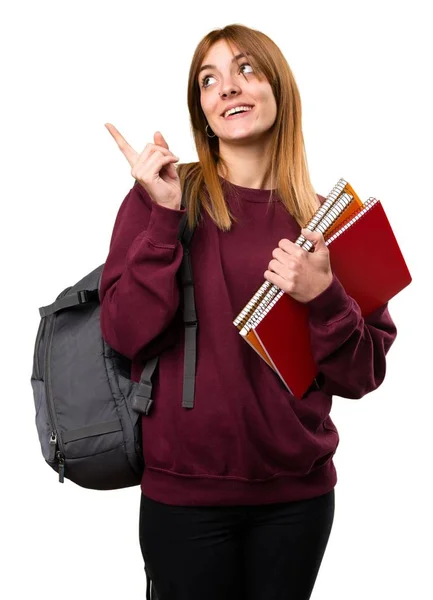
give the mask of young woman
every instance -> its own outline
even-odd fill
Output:
[[[385,375],[385,356],[397,333],[386,305],[364,320],[357,305],[333,275],[322,235],[302,230],[315,246],[310,254],[293,243],[320,203],[309,178],[304,151],[299,93],[290,68],[278,47],[265,34],[237,24],[210,32],[199,43],[192,60],[188,85],[188,105],[199,162],[180,165],[160,131],[140,154],[134,150],[111,123],[107,126],[130,165],[135,182],[119,210],[101,283],[101,325],[104,338],[113,348],[132,359],[132,379],[138,381],[146,359],[159,354],[159,367],[153,382],[153,407],[142,423],[145,468],[141,486],[140,541],[146,569],[159,600],[307,600],[311,594],[332,527],[336,474],[332,459],[338,444],[338,434],[329,416],[333,394],[356,399],[379,387]],[[301,399],[292,397],[276,374],[241,337],[232,322],[266,278],[309,308],[310,333],[320,377]],[[188,221],[196,226],[190,247],[198,323],[194,402],[188,409],[182,405],[184,357],[184,330],[178,274],[184,250],[177,236],[185,210],[180,203],[185,180],[188,184]]]

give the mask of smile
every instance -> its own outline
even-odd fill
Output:
[[[254,107],[249,105],[243,105],[227,110],[222,116],[226,119],[231,119],[243,117],[253,110]]]

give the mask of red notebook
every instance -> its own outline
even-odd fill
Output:
[[[356,215],[343,224],[326,240],[330,252],[331,268],[347,292],[359,305],[363,315],[366,316],[389,301],[394,296],[411,282],[411,276],[380,201],[374,199],[359,210]],[[294,396],[301,398],[313,382],[318,370],[313,360],[308,323],[308,307],[294,300],[287,294],[281,291],[245,338],[263,356],[268,363],[279,375],[288,389]]]

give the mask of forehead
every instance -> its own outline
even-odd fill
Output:
[[[206,64],[213,64],[218,65],[227,62],[231,62],[234,56],[236,56],[240,51],[238,47],[234,44],[229,43],[225,40],[220,40],[217,42],[215,42],[205,55],[202,62],[202,66]]]

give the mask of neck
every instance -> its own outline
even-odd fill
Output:
[[[263,136],[258,143],[252,143],[249,139],[247,144],[243,145],[242,142],[235,143],[231,140],[229,144],[220,139],[219,142],[219,152],[227,167],[225,172],[221,165],[218,167],[218,171],[221,176],[236,185],[247,188],[258,189],[272,189],[270,177],[264,178],[269,157],[268,150],[270,146],[270,139],[263,141]]]

